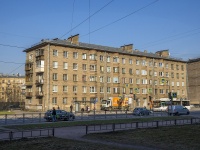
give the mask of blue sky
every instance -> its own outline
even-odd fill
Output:
[[[153,53],[160,50],[170,49],[169,50],[172,57],[182,58],[185,60],[200,57],[200,0],[116,0],[34,0],[0,0],[0,73],[9,74],[14,74],[19,73],[24,75],[25,54],[23,50],[38,42],[42,39],[46,39],[59,38],[64,39],[75,34],[80,34],[80,42],[102,45],[106,46],[119,47],[125,44],[134,44],[134,49],[138,49],[142,51],[146,50]]]

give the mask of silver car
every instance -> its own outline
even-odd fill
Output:
[[[169,115],[189,115],[190,113],[190,112],[185,106],[179,105],[169,105],[166,110]]]
[[[143,116],[144,115],[150,115],[151,111],[143,107],[138,107],[133,110],[133,115]]]

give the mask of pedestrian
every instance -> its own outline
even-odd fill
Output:
[[[70,109],[71,114],[72,113],[73,107],[71,104]]]
[[[53,107],[52,114],[52,121],[55,122],[56,120],[56,112],[55,107]]]
[[[82,114],[84,112],[84,108],[82,108],[81,110]]]

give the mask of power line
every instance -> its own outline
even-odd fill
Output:
[[[0,61],[0,63],[6,63],[19,64],[24,64],[26,63],[22,63],[12,62]]]
[[[28,47],[17,46],[5,44],[2,44],[0,43],[1,46],[13,47],[17,48],[21,48],[26,49]]]
[[[71,33],[71,31],[75,29],[82,24],[92,17],[106,7],[115,0],[112,0],[109,2],[101,8],[94,13],[90,16],[77,25],[74,27],[69,31],[60,37],[61,38],[62,38],[69,33]]]
[[[21,65],[9,73],[10,75],[12,73],[24,65],[25,64],[21,64]]]
[[[142,7],[135,11],[134,11],[127,15],[112,22],[97,29],[92,31],[93,32],[90,32],[82,36],[86,36],[90,34],[100,30],[109,26],[122,20],[140,11],[155,3],[159,1],[160,0],[156,0]]]
[[[73,5],[72,16],[71,20],[72,18],[71,23],[71,25],[70,36],[71,34],[73,22],[74,10],[75,0],[73,1]]]

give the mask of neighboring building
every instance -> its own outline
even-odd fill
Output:
[[[168,50],[159,51],[154,54],[146,51],[142,52],[138,50],[133,50],[133,44],[125,45],[118,48],[97,45],[84,43],[79,42],[79,35],[75,35],[70,37],[66,40],[55,39],[51,40],[43,40],[39,43],[25,50],[26,54],[26,64],[25,68],[26,74],[26,104],[27,108],[31,109],[36,106],[41,109],[45,110],[59,107],[62,109],[69,110],[71,105],[73,106],[73,111],[80,111],[82,107],[89,106],[91,110],[93,109],[100,110],[101,100],[111,97],[115,97],[128,98],[131,109],[138,106],[152,107],[153,101],[161,99],[168,99],[168,92],[176,92],[178,97],[173,100],[183,99],[187,99],[186,70],[186,62],[178,59],[170,58]]]
[[[24,76],[14,75],[6,75],[0,74],[0,102],[24,102],[25,100],[25,78]]]
[[[188,62],[187,70],[188,74],[188,97],[190,100],[190,102],[191,104],[199,107],[200,105],[200,58],[196,58],[198,59],[190,59]]]

